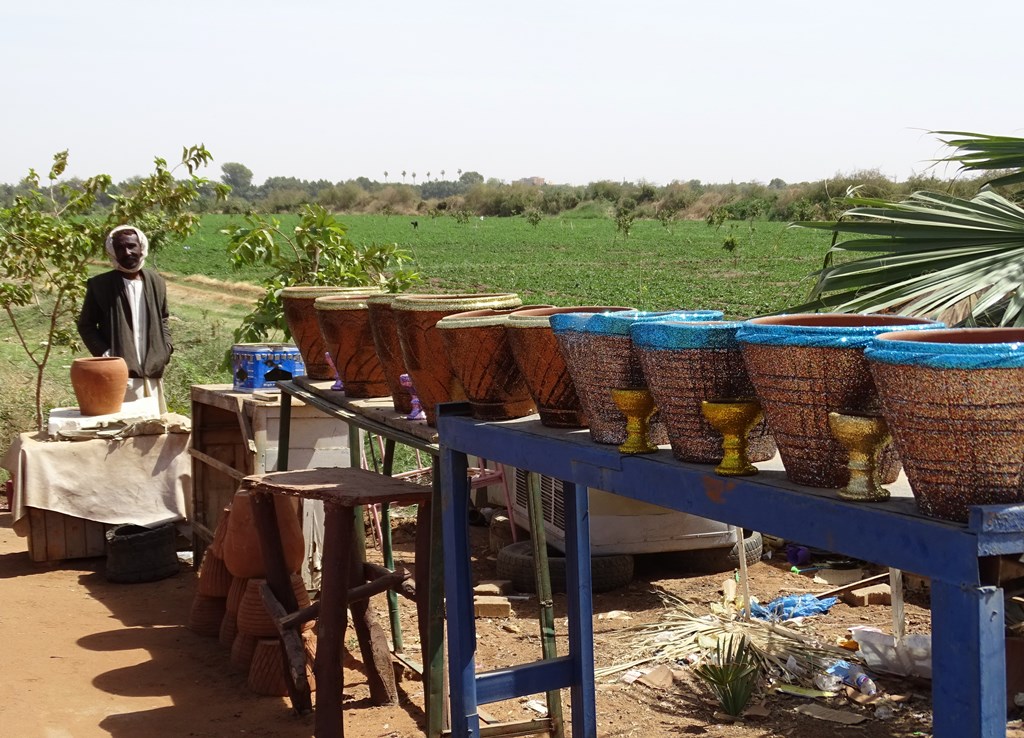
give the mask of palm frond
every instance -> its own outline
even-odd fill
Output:
[[[902,202],[892,203],[854,197],[847,202],[852,206],[837,222],[807,222],[794,225],[832,231],[836,236],[807,301],[788,310],[813,309],[833,309],[842,312],[869,312],[892,311],[897,305],[903,314],[939,319],[964,314],[964,305],[970,301],[969,322],[992,320],[1006,326],[1024,319],[1024,209],[993,191],[983,191],[970,200],[932,192],[917,192]],[[843,259],[850,254],[865,253],[861,258]],[[851,234],[852,238],[840,240],[841,234]]]
[[[932,133],[941,137],[954,137],[939,139],[957,152],[941,161],[959,162],[961,171],[993,171],[1013,169],[1018,170],[988,181],[992,186],[1005,186],[1024,182],[1024,139],[1020,138],[958,131],[933,131]]]

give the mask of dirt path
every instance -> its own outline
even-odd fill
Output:
[[[306,738],[312,734],[312,717],[294,717],[285,698],[258,696],[248,689],[245,676],[230,665],[228,651],[215,639],[198,636],[186,628],[195,582],[191,569],[183,566],[181,574],[158,582],[131,585],[107,583],[103,575],[104,559],[86,559],[49,564],[33,564],[26,553],[26,541],[12,532],[9,513],[0,513],[0,621],[3,631],[4,698],[0,700],[0,736],[24,738],[67,738],[165,736],[220,738],[231,735],[276,738]],[[415,722],[420,715],[415,703],[396,708],[359,707],[346,713],[346,731],[350,738],[404,738],[421,734]],[[357,669],[346,669],[346,679],[353,685],[351,699],[358,704],[363,686]],[[406,682],[403,689],[416,692],[419,682]]]
[[[0,609],[5,697],[0,700],[0,737],[71,738],[155,736],[305,738],[312,733],[313,717],[295,717],[286,698],[258,696],[248,688],[245,674],[231,666],[229,652],[216,638],[198,636],[186,627],[195,590],[195,575],[187,565],[175,576],[158,582],[129,585],[106,582],[102,558],[38,564],[30,562],[25,540],[12,533],[9,513],[0,512]],[[825,735],[877,738],[931,736],[930,685],[880,676],[881,690],[908,697],[891,717],[879,718],[874,706],[859,706],[842,697],[815,701],[768,692],[755,697],[764,714],[735,723],[722,719],[709,692],[684,664],[676,664],[673,684],[659,688],[621,681],[622,672],[599,680],[597,687],[598,735],[602,738],[656,738],[689,734],[709,738],[819,738]],[[720,599],[723,575],[685,575],[648,561],[630,586],[594,597],[595,658],[598,669],[634,661],[639,653],[622,632],[629,627],[658,621],[664,610],[656,590],[664,590],[686,601],[698,613]],[[371,706],[359,663],[348,657],[345,672],[345,727],[347,738],[410,738],[423,735],[423,688],[419,678],[412,674],[400,682],[400,705],[387,708]],[[535,599],[516,601],[510,618],[477,619],[477,668],[491,669],[536,659],[540,653]],[[853,608],[838,603],[826,616],[810,619],[809,632],[830,643],[856,622],[886,627],[892,615],[884,605]],[[782,594],[813,590],[809,577],[790,573],[787,567],[760,561],[751,567],[751,592],[764,603]],[[865,719],[849,729],[797,713],[798,707],[815,702]],[[494,559],[487,547],[487,529],[472,528],[475,579],[494,579]],[[520,721],[535,717],[525,699],[486,705],[486,711],[500,721]],[[908,626],[913,633],[929,629],[928,601],[917,595],[907,601]],[[398,563],[410,563],[413,534],[406,523],[394,531]],[[559,652],[567,647],[565,596],[554,596]],[[412,606],[403,599],[402,619],[407,651],[417,652]],[[1021,738],[1024,734],[1018,719],[1010,724],[1006,735]]]

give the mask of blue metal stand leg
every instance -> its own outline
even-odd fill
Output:
[[[597,738],[594,674],[592,583],[590,558],[589,495],[587,486],[562,481],[565,489],[567,600],[569,646],[573,664],[573,679],[571,694],[572,735],[576,738]]]
[[[933,579],[931,585],[933,702],[934,738],[1004,738],[1006,729],[1005,656],[1003,591],[995,587],[972,587],[941,582]]]
[[[479,718],[477,706],[475,664],[475,626],[473,608],[468,527],[469,483],[467,473],[468,463],[466,454],[441,448],[441,474],[451,495],[442,495],[442,517],[444,540],[444,577],[446,597],[446,616],[448,631],[449,674],[451,713],[451,735],[455,738],[479,738]]]

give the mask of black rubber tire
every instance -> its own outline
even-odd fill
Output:
[[[516,590],[522,592],[536,592],[535,571],[532,541],[527,540],[509,545],[499,551],[497,557],[497,578],[511,581]],[[633,580],[634,572],[634,556],[626,554],[591,557],[591,582],[593,592],[608,592],[624,586]],[[548,559],[552,591],[562,593],[566,592],[566,558],[559,552],[549,549]]]
[[[671,556],[672,565],[689,572],[700,573],[716,573],[731,570],[739,567],[741,546],[739,542],[730,547],[724,547],[687,551],[674,552]],[[746,556],[747,565],[752,565],[761,559],[763,552],[763,541],[761,533],[745,531],[745,536],[742,542],[742,549]]]
[[[175,549],[176,533],[175,525],[169,523],[154,529],[148,529],[138,525],[126,524],[115,526],[106,532],[106,556],[105,577],[109,582],[124,583],[138,583],[155,581],[175,575],[181,570]]]

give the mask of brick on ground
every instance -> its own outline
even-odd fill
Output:
[[[891,592],[890,585],[886,583],[880,583],[870,586],[858,588],[842,594],[841,599],[848,605],[855,607],[870,605],[891,605]]]
[[[506,595],[513,593],[512,582],[509,580],[484,580],[475,585],[473,589],[474,595]]]
[[[511,605],[509,600],[505,597],[489,595],[478,595],[474,597],[474,615],[478,618],[508,618],[511,614]]]

